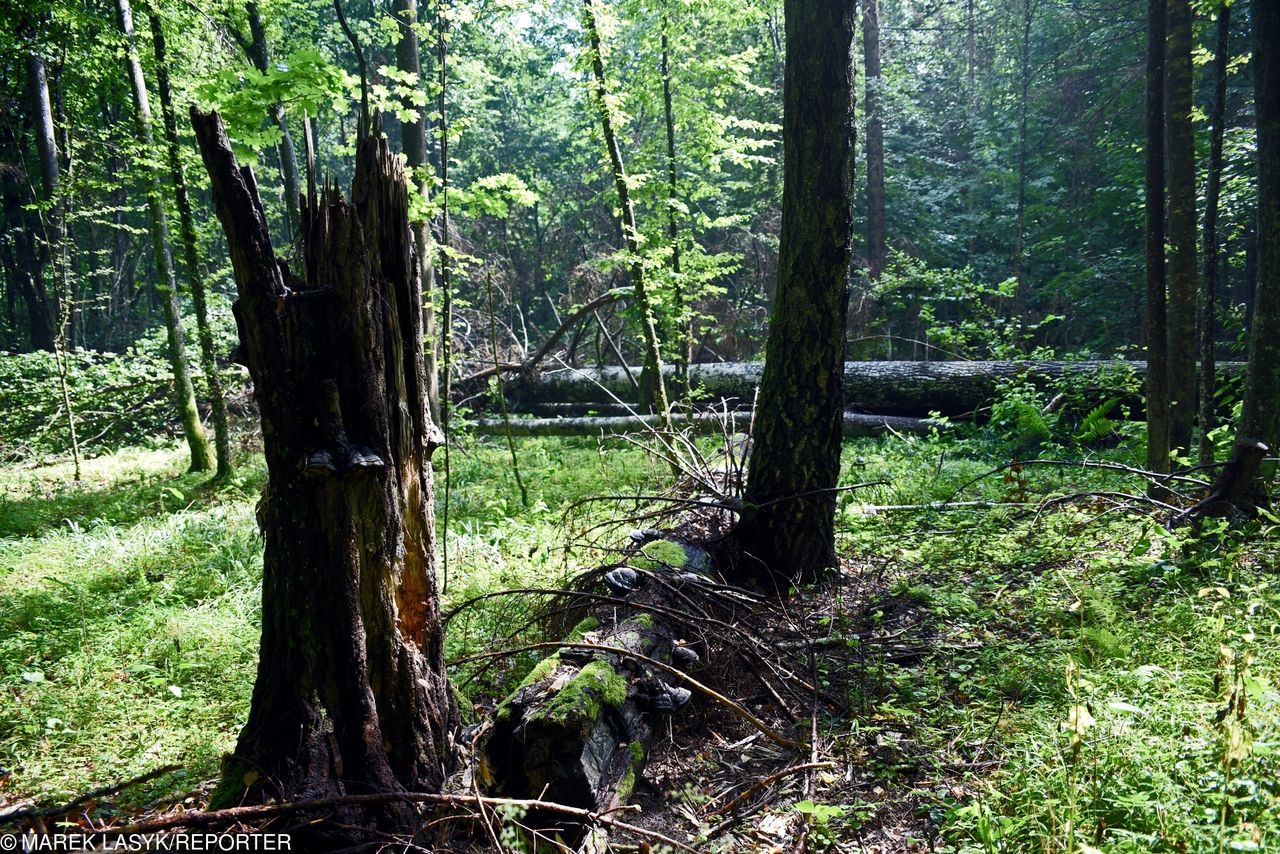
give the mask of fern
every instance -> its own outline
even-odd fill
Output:
[[[1108,416],[1111,411],[1119,402],[1118,398],[1112,397],[1091,409],[1083,419],[1076,435],[1077,440],[1082,443],[1089,443],[1099,441],[1112,435],[1115,431],[1115,424]]]

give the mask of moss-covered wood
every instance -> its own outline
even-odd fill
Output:
[[[878,361],[844,362],[841,395],[843,406],[859,412],[924,417],[935,411],[948,416],[965,415],[990,404],[1005,381],[1027,381],[1046,391],[1061,381],[1070,381],[1102,398],[1119,395],[1136,411],[1141,410],[1141,396],[1129,390],[1146,377],[1146,361],[1100,360],[1076,361],[1022,360],[958,362]],[[635,390],[622,367],[608,366],[548,371],[507,383],[506,390],[513,409],[550,414],[585,414],[596,409],[602,415],[627,414],[613,399],[635,402]],[[727,400],[738,406],[750,406],[763,376],[762,362],[691,364],[688,376],[701,401]],[[1228,362],[1218,365],[1224,378],[1243,376],[1244,362]]]
[[[612,653],[594,653],[569,647],[543,660],[496,709],[493,729],[484,748],[482,777],[493,792],[512,797],[544,797],[551,801],[594,810],[625,801],[643,764],[646,749],[654,730],[643,668]],[[644,614],[624,620],[611,630],[579,628],[566,637],[566,643],[585,642],[631,650],[639,657],[668,660],[671,641],[661,626]]]
[[[331,187],[302,204],[301,276],[274,255],[252,170],[237,165],[219,119],[193,111],[193,120],[230,251],[239,297],[234,307],[261,417],[269,483],[257,510],[265,542],[260,662],[250,713],[213,801],[215,807],[245,800],[298,799],[355,793],[439,790],[450,764],[446,738],[458,716],[445,673],[435,570],[432,453],[442,440],[428,413],[424,371],[420,271],[409,227],[404,169],[383,138],[367,137],[359,143],[351,203]],[[411,805],[390,801],[370,814],[342,815],[343,823],[404,829],[416,820]]]
[[[647,662],[646,658],[669,665],[678,644],[669,625],[645,608],[660,612],[670,607],[669,588],[652,580],[651,573],[663,573],[669,580],[707,573],[713,556],[699,546],[672,539],[660,539],[632,545],[625,560],[645,578],[635,591],[622,594],[631,602],[630,614],[617,619],[618,610],[611,605],[577,623],[564,637],[564,648],[540,662],[495,710],[493,727],[483,748],[480,778],[493,793],[518,798],[537,797],[590,810],[608,810],[628,801],[644,766],[654,734],[654,722],[669,709],[672,695],[671,677]],[[627,650],[635,656],[573,646],[583,644]],[[674,705],[688,699],[687,689],[673,688],[686,693]],[[562,824],[563,816],[547,817]]]

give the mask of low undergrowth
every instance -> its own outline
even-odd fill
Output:
[[[845,446],[843,483],[876,483],[839,496],[839,527],[845,571],[814,636],[846,654],[825,656],[824,683],[846,692],[850,715],[822,721],[823,745],[850,773],[823,773],[811,796],[773,801],[754,821],[799,811],[811,824],[810,845],[881,844],[883,851],[1028,852],[1267,850],[1280,843],[1279,589],[1274,578],[1274,539],[1266,518],[1233,529],[1217,521],[1198,539],[1168,533],[1137,499],[1141,481],[1120,469],[1014,462],[1011,445],[979,436],[864,439]],[[0,800],[50,802],[172,763],[181,768],[116,798],[121,809],[185,794],[213,777],[246,712],[255,666],[261,557],[252,509],[264,476],[259,457],[243,459],[238,481],[214,489],[183,470],[183,453],[173,446],[120,452],[88,461],[83,482],[70,485],[68,465],[0,471]],[[579,502],[593,495],[645,493],[668,472],[631,446],[600,448],[595,440],[529,440],[517,444],[530,506],[524,507],[502,444],[466,443],[451,453],[446,610],[501,589],[554,586],[600,556],[583,545],[601,512],[625,513],[629,503],[588,512]],[[447,655],[458,658],[544,639],[524,596],[487,598],[450,618]],[[488,705],[527,673],[538,657],[531,654],[467,665],[453,674],[471,701]],[[773,844],[767,835],[743,829],[719,840],[725,851]],[[1139,450],[1126,443],[1089,454],[1093,462],[1130,464]],[[1080,450],[1040,448],[1038,454],[1063,458]]]

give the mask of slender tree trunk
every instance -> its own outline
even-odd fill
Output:
[[[76,481],[81,478],[81,458],[75,417],[70,394],[65,348],[68,323],[73,313],[68,254],[67,205],[61,186],[60,166],[48,85],[42,57],[34,50],[27,54],[28,85],[35,117],[37,150],[39,155],[45,200],[49,204],[47,221],[52,225],[52,235],[45,233],[49,256],[53,261],[57,298],[53,324],[55,328],[51,343],[55,358],[63,406],[66,413],[69,443],[72,453]]]
[[[1148,0],[1147,52],[1146,57],[1145,225],[1146,245],[1146,317],[1147,371],[1145,384],[1147,400],[1147,469],[1163,474],[1169,471],[1169,414],[1168,341],[1166,309],[1164,235],[1164,112],[1166,13],[1165,0]]]
[[[1031,73],[1030,66],[1030,42],[1033,19],[1033,9],[1032,0],[1023,0],[1023,22],[1021,46],[1021,86],[1019,106],[1018,157],[1018,177],[1013,274],[1016,284],[1014,311],[1020,319],[1025,318],[1028,302],[1023,266],[1025,247],[1025,217],[1026,205],[1029,90]]]
[[[1255,98],[1258,138],[1257,278],[1252,328],[1249,337],[1249,365],[1240,428],[1241,436],[1263,441],[1274,451],[1280,444],[1280,60],[1275,47],[1280,41],[1280,4],[1273,0],[1253,0]]]
[[[669,37],[669,19],[664,6],[661,27],[661,65],[667,150],[668,204],[668,238],[671,250],[671,269],[673,276],[673,296],[677,346],[676,374],[681,387],[687,389],[687,372],[692,353],[693,337],[691,318],[686,316],[689,308],[682,273],[677,212],[680,201],[678,182],[677,155],[670,64]]]
[[[610,160],[619,204],[624,243],[632,257],[631,275],[644,343],[644,360],[641,375],[641,404],[643,408],[663,414],[670,410],[663,376],[660,348],[652,302],[649,295],[641,257],[640,236],[619,140],[615,131],[600,36],[596,21],[594,0],[584,0],[584,26],[588,39],[595,85],[595,100],[603,136]]]
[[[373,792],[438,791],[451,764],[447,743],[458,717],[446,678],[435,570],[432,453],[444,439],[428,413],[423,359],[420,271],[408,222],[408,191],[401,165],[382,138],[366,137],[359,142],[352,193],[354,205],[332,189],[302,207],[303,280],[274,255],[252,171],[236,163],[219,118],[192,111],[193,123],[213,186],[214,204],[228,240],[239,296],[235,310],[262,420],[268,483],[257,512],[264,539],[262,636],[259,668],[250,713],[212,804]],[[388,803],[380,812],[334,817],[344,823],[389,830],[416,829],[414,811],[403,804]]]
[[[430,406],[433,418],[439,421],[439,379],[437,366],[439,347],[434,306],[435,278],[434,256],[436,248],[428,218],[412,223],[421,271],[423,294],[426,373]],[[411,174],[410,179],[424,203],[430,200],[429,165],[425,109],[414,106],[416,117],[411,123],[401,123],[401,143]],[[393,12],[400,26],[400,40],[396,46],[397,65],[400,71],[415,75],[418,87],[425,86],[421,70],[420,44],[415,27],[419,20],[417,0],[394,0]]]
[[[1195,411],[1196,371],[1196,199],[1194,133],[1192,121],[1192,16],[1190,0],[1168,0],[1166,73],[1168,222],[1167,240],[1170,247],[1168,270],[1168,308],[1170,424],[1170,448],[1185,452],[1190,451]]]
[[[20,278],[25,280],[19,290],[28,309],[29,333],[33,349],[53,351],[56,346],[55,336],[59,323],[56,300],[51,298],[45,282],[43,260],[53,261],[56,249],[50,245],[46,235],[33,233],[33,227],[44,220],[25,211],[14,210],[17,218],[26,222],[30,246],[26,249],[18,245]],[[27,84],[43,185],[49,208],[49,219],[59,235],[63,220],[59,195],[59,174],[53,117],[44,64],[38,53],[34,51],[27,54]],[[16,227],[16,219],[10,227]]]
[[[744,551],[743,574],[777,581],[783,593],[789,581],[810,581],[826,577],[835,565],[834,522],[841,442],[844,331],[848,307],[851,252],[855,76],[853,58],[856,4],[826,0],[785,0],[786,68],[783,139],[784,185],[778,285],[771,317],[753,432],[754,441],[739,537]]]
[[[1215,50],[1214,73],[1214,97],[1211,121],[1211,149],[1208,170],[1203,230],[1204,268],[1198,304],[1200,345],[1199,463],[1203,465],[1214,462],[1214,445],[1209,435],[1215,424],[1214,406],[1216,387],[1215,354],[1216,334],[1216,303],[1219,286],[1219,254],[1217,228],[1226,110],[1226,88],[1229,58],[1230,4],[1224,2],[1219,6]]]
[[[152,245],[157,277],[156,289],[164,311],[168,342],[168,353],[174,377],[175,402],[190,451],[192,471],[207,471],[215,466],[203,428],[197,406],[186,353],[169,241],[168,223],[162,200],[162,189],[159,175],[153,172],[148,195],[148,207]],[[133,19],[129,0],[117,0],[118,22],[127,41],[126,61],[135,103],[135,119],[139,141],[148,150],[154,149],[149,100],[142,68],[136,48]]]
[[[283,104],[277,101],[270,109],[270,117],[282,134],[278,149],[279,162],[284,186],[287,234],[291,241],[298,237],[299,205],[301,186],[296,151]],[[251,35],[249,55],[256,68],[265,75],[270,70],[270,56],[260,11],[256,0],[247,0],[246,5]]]
[[[867,181],[868,275],[871,282],[877,282],[885,268],[887,256],[886,235],[884,153],[884,144],[881,99],[881,68],[879,14],[879,0],[864,0],[863,37],[864,42]]]
[[[216,479],[227,479],[233,471],[227,414],[223,387],[218,368],[194,221],[183,167],[175,113],[169,78],[165,39],[161,20],[152,7],[149,12],[156,64],[156,73],[164,126],[167,152],[184,251],[185,268],[196,315],[202,369],[205,375],[212,412],[216,454]]]

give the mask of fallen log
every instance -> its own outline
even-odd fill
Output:
[[[512,419],[508,422],[495,418],[483,418],[468,422],[468,426],[479,435],[508,435],[523,437],[536,436],[587,436],[632,434],[662,427],[661,417],[656,415],[629,415],[623,416]],[[856,413],[844,413],[843,433],[847,437],[862,437],[880,435],[887,432],[924,435],[934,428],[945,430],[946,423],[935,419]],[[675,412],[670,419],[675,430],[690,428],[700,433],[721,433],[725,428],[724,422],[713,413],[689,415]],[[731,432],[746,432],[750,423],[751,411],[736,410]]]
[[[1060,380],[1072,379],[1100,397],[1116,396],[1137,409],[1146,368],[1144,361],[1014,361],[932,362],[898,361],[845,362],[844,404],[862,412],[921,417],[936,412],[949,417],[969,414],[991,403],[1001,382],[1025,379],[1044,389]],[[548,403],[597,403],[615,399],[634,403],[635,389],[620,366],[598,368],[564,369],[523,376],[506,387],[515,408]],[[763,363],[692,364],[689,368],[690,387],[700,392],[706,401],[726,400],[747,406],[753,399],[762,374]],[[1245,363],[1229,362],[1218,365],[1222,379],[1244,376]]]
[[[556,651],[537,666],[495,710],[493,727],[484,744],[478,777],[488,790],[506,797],[543,798],[592,811],[607,811],[625,803],[646,760],[653,739],[655,718],[687,703],[692,694],[666,671],[699,658],[680,644],[668,624],[645,609],[647,604],[658,612],[665,609],[667,585],[647,583],[649,571],[691,575],[709,564],[710,556],[698,546],[662,540],[633,545],[629,562],[635,566],[619,565],[605,574],[606,587],[627,598],[633,612],[609,623],[617,608],[604,608],[577,624]]]

